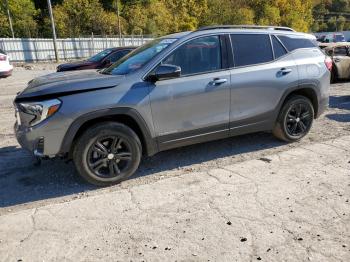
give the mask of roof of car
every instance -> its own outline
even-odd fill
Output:
[[[179,39],[186,36],[190,35],[200,35],[204,33],[255,33],[262,34],[260,33],[272,34],[270,33],[282,35],[283,34],[293,35],[305,37],[306,38],[315,39],[317,38],[313,35],[309,34],[300,32],[292,31],[289,28],[284,30],[284,27],[278,27],[278,29],[273,29],[274,27],[273,26],[269,27],[260,27],[258,26],[254,27],[254,26],[246,28],[237,27],[233,28],[223,26],[223,27],[217,26],[219,27],[207,27],[203,29],[200,29],[196,31],[190,31],[177,33],[164,36],[161,38],[172,38]]]
[[[115,51],[116,50],[118,50],[131,49],[135,49],[138,47],[132,46],[126,46],[122,47],[114,47],[108,49]]]

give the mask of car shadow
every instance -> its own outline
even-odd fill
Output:
[[[72,162],[68,163],[60,159],[42,161],[41,166],[33,166],[33,158],[30,154],[16,146],[0,147],[0,208],[10,207],[16,205],[60,197],[68,196],[74,194],[96,190],[98,188],[85,183],[77,175]],[[152,157],[148,157],[144,158],[137,172],[131,179],[135,179],[152,175],[165,171],[169,171],[222,158],[235,156],[244,153],[258,151],[281,146],[285,144],[275,139],[271,134],[265,133],[255,133],[257,134],[246,135],[175,149],[159,153]]]
[[[330,96],[329,105],[330,108],[333,108],[345,110],[350,110],[350,96],[348,95],[344,96]],[[344,123],[349,122],[350,122],[350,113],[338,113],[334,114],[327,114],[326,117],[331,120]]]
[[[327,118],[331,120],[344,123],[349,122],[350,122],[350,113],[348,114],[330,114],[326,115]]]
[[[336,108],[341,109],[350,110],[350,96],[348,95],[344,96],[330,96],[329,101],[329,107],[332,108]]]

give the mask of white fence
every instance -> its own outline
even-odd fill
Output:
[[[107,48],[125,46],[138,46],[148,41],[152,40],[152,38],[147,37],[133,37],[114,38],[93,38],[95,37],[87,38],[77,38],[57,39],[59,60],[65,60],[83,58],[91,56]],[[7,52],[12,62],[27,62],[50,61],[55,60],[55,55],[53,41],[52,39],[38,38],[0,38],[0,48]]]

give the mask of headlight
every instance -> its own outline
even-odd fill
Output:
[[[49,117],[53,115],[59,110],[61,103],[61,101],[57,99],[52,99],[54,100],[49,100],[40,102],[26,103],[19,103],[18,108],[24,113],[32,116],[32,117],[29,122],[30,126],[34,126],[34,125],[38,124]]]

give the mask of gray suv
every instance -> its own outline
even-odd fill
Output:
[[[101,71],[63,72],[51,74],[31,80],[26,89],[18,94],[14,102],[16,110],[17,121],[15,125],[16,136],[21,146],[41,158],[61,157],[73,160],[80,175],[90,183],[100,186],[115,184],[132,175],[138,168],[142,155],[151,156],[161,151],[197,143],[260,131],[272,131],[277,138],[289,142],[298,141],[308,133],[315,118],[321,115],[328,106],[331,61],[318,48],[314,36],[295,32],[289,28],[271,27],[216,26],[203,28],[193,32],[184,32],[158,38],[138,48],[108,68]]]

